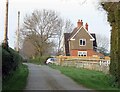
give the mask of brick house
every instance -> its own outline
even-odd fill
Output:
[[[92,56],[96,55],[99,56],[103,56],[102,54],[97,52],[96,50],[97,46],[96,37],[95,33],[90,33],[88,30],[88,24],[86,23],[84,28],[83,24],[82,20],[80,20],[82,21],[78,20],[77,25],[76,29],[75,27],[74,30],[70,33],[64,33],[64,47],[65,45],[64,50],[66,56]]]

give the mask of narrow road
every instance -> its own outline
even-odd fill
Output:
[[[39,65],[37,65],[29,63],[25,63],[27,66],[28,64],[29,72],[29,73],[27,85],[25,89],[26,90],[86,90],[85,92],[87,92],[87,90],[89,90],[90,92],[90,90],[82,86],[81,86],[76,83],[71,79],[64,75],[60,73],[60,71],[53,69],[48,66],[44,65],[43,66]]]

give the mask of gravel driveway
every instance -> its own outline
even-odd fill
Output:
[[[87,92],[89,90],[89,92],[90,92],[90,90],[80,85],[79,85],[73,81],[73,80],[66,76],[62,74],[61,73],[60,71],[53,69],[48,66],[44,65],[43,66],[39,65],[37,65],[29,63],[23,63],[27,65],[28,65],[29,72],[27,85],[25,89],[26,90],[86,90],[83,92]],[[92,89],[91,91],[92,92]]]

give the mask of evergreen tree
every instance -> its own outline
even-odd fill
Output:
[[[102,2],[102,5],[105,11],[106,10],[108,14],[108,20],[112,28],[111,33],[111,57],[110,70],[110,74],[112,74],[115,78],[115,82],[118,83],[119,88],[120,86],[120,2],[106,2],[103,4]]]

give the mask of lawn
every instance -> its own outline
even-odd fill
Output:
[[[3,92],[10,91],[11,89],[11,92],[13,91],[16,92],[16,89],[18,91],[19,89],[19,92],[23,90],[24,90],[24,89],[26,85],[28,74],[28,69],[26,65],[21,64],[19,68],[11,75],[4,81],[3,80],[2,88]]]
[[[112,77],[109,75],[107,75],[101,72],[92,70],[83,69],[71,67],[67,67],[52,65],[49,66],[52,67],[52,68],[60,70],[61,72],[62,73],[67,76],[74,80],[75,81],[79,84],[81,84],[86,87],[89,88],[97,90],[107,92],[111,92],[109,91],[114,92],[120,92],[120,88],[119,90],[115,87],[113,87],[113,77]]]

